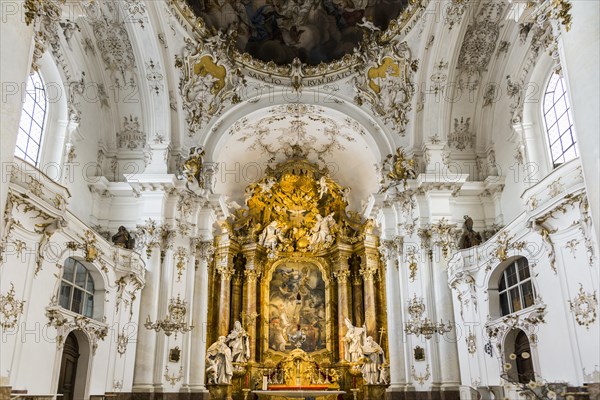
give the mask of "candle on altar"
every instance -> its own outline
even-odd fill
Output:
[[[245,381],[245,387],[248,388],[249,388],[249,378],[248,374],[246,374]]]

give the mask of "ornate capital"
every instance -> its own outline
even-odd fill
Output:
[[[364,267],[359,270],[360,275],[363,277],[363,281],[366,281],[373,280],[375,273],[376,275],[377,270],[376,268],[370,267]]]
[[[196,244],[196,249],[198,258],[202,260],[202,261],[209,262],[212,260],[214,253],[214,246],[212,242],[210,241],[201,241]]]
[[[397,260],[398,256],[402,253],[403,243],[403,237],[397,236],[390,240],[383,240],[381,244],[378,249],[381,255],[381,258],[383,262],[394,260],[398,261]]]
[[[348,278],[350,275],[350,271],[347,269],[341,269],[336,272],[334,272],[334,277],[338,280],[338,284],[343,284],[347,283],[348,279]]]
[[[255,283],[257,281],[261,274],[261,272],[256,270],[257,269],[248,269],[244,271],[244,274],[246,278],[247,282],[251,283]]]
[[[229,268],[226,266],[220,266],[215,270],[221,275],[221,279],[223,279],[229,281],[233,275],[235,271],[231,268]]]

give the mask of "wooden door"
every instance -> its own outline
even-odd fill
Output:
[[[63,400],[73,400],[75,387],[77,367],[77,363],[79,356],[79,352],[77,340],[74,334],[70,333],[65,341],[61,363],[58,388],[58,394],[63,394]]]

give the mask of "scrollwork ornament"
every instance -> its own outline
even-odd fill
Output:
[[[379,45],[376,50],[370,50],[360,49],[365,52],[364,57],[367,59],[378,60],[363,70],[352,79],[356,93],[355,100],[356,104],[361,105],[366,101],[371,104],[372,110],[383,118],[384,122],[392,124],[400,135],[404,137],[406,127],[408,123],[408,113],[412,108],[411,104],[415,91],[415,86],[413,82],[413,76],[418,67],[418,60],[411,60],[410,51],[406,42],[391,41],[384,46]],[[369,53],[374,51],[380,55],[371,57]]]
[[[411,367],[411,377],[421,385],[422,385],[431,377],[429,364],[426,365],[425,373],[423,374],[417,374],[416,370],[413,364]]]
[[[2,321],[0,322],[0,326],[5,330],[11,329],[16,326],[19,315],[23,313],[23,308],[25,301],[19,300],[15,297],[14,285],[11,281],[10,290],[5,294],[0,294],[0,312],[2,315]]]
[[[591,293],[585,292],[581,283],[578,294],[574,299],[569,301],[571,311],[574,315],[576,321],[579,325],[584,326],[589,330],[589,325],[593,324],[596,321],[598,304],[597,297],[595,291]]]
[[[120,357],[124,355],[125,354],[128,342],[128,336],[126,335],[124,329],[122,332],[118,334],[117,339],[117,351]]]
[[[199,258],[205,261],[210,262],[212,259],[214,255],[214,248],[213,243],[208,241],[203,241],[205,242],[200,242],[197,247],[198,253]]]
[[[177,274],[177,281],[180,282],[184,270],[185,272],[185,264],[187,261],[187,253],[186,249],[180,246],[175,253],[176,260],[177,260],[176,264]]]
[[[477,350],[477,346],[476,337],[474,333],[472,332],[470,328],[469,327],[469,332],[465,339],[466,339],[467,349],[470,355],[475,354]]]

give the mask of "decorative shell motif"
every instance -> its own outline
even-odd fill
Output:
[[[595,291],[593,293],[589,294],[585,292],[581,283],[578,294],[573,300],[569,300],[570,308],[575,317],[575,319],[579,325],[589,328],[589,325],[595,322],[597,317],[597,313],[598,303]]]

